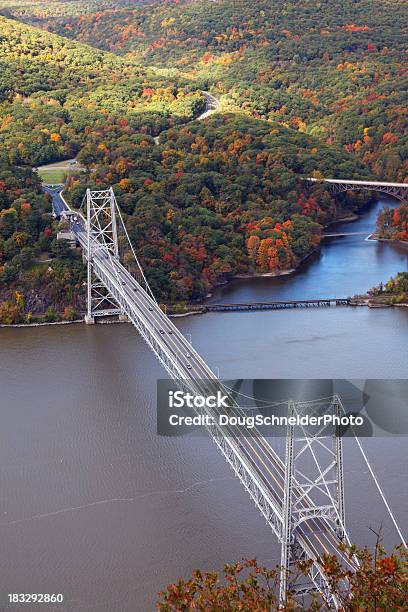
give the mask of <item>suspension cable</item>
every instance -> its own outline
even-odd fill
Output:
[[[390,516],[396,530],[401,540],[402,545],[407,549],[407,544],[400,528],[388,503],[388,502],[382,490],[378,480],[373,470],[362,446],[360,441],[356,435],[353,427],[351,427],[357,444],[368,468],[375,483],[382,500]]]
[[[381,498],[386,508],[400,539],[403,546],[407,549],[407,544],[400,528],[397,522],[389,504],[384,494],[377,478],[358,437],[353,426],[349,426],[353,434],[358,447],[370,472]],[[344,414],[346,414],[344,407],[340,401]]]

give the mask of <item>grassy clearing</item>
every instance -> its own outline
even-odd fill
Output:
[[[41,178],[42,182],[50,184],[65,183],[66,178],[67,174],[67,171],[59,168],[38,168],[38,173]]]

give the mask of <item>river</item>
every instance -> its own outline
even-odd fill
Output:
[[[194,568],[221,567],[223,562],[249,556],[274,566],[279,560],[279,549],[275,538],[213,444],[205,438],[159,438],[155,432],[155,383],[164,373],[134,328],[126,324],[93,326],[77,325],[0,330],[0,378],[2,427],[0,433],[0,592],[63,592],[66,602],[57,609],[73,611],[122,612],[153,610],[157,590],[181,576],[188,576]],[[408,377],[408,310],[400,309],[337,308],[237,313],[212,313],[175,320],[209,364],[219,368],[223,377]],[[408,251],[391,245],[365,241],[363,236],[332,239],[293,276],[234,283],[215,292],[213,301],[251,301],[288,298],[341,297],[356,294],[406,268]],[[368,527],[383,528],[384,541],[389,547],[398,541],[355,445],[348,441],[345,445],[346,516],[352,539],[359,544],[372,544],[374,537]],[[377,438],[362,441],[401,526],[408,526],[406,438]],[[338,225],[338,229],[372,232],[378,202],[356,223]]]
[[[273,278],[255,278],[249,283],[245,280],[238,280],[216,291],[210,302],[246,302],[267,300],[306,299],[337,297],[346,297],[359,293],[365,293],[369,289],[399,272],[408,269],[408,247],[391,245],[366,239],[375,228],[378,212],[386,206],[392,208],[399,205],[393,200],[379,200],[368,207],[357,221],[332,224],[326,233],[337,233],[348,232],[353,233],[366,232],[366,235],[352,235],[341,237],[324,239],[319,252],[309,257],[307,261],[295,274]]]

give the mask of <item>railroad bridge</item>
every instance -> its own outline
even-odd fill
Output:
[[[351,298],[347,297],[348,298],[336,298],[301,300],[292,300],[265,302],[243,303],[224,303],[222,304],[212,303],[205,305],[205,311],[210,312],[242,311],[265,310],[274,310],[296,308],[313,308],[337,306],[345,306],[350,305]]]

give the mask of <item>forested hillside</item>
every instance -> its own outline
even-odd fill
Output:
[[[401,241],[408,241],[408,204],[401,204],[401,206],[395,209],[385,208],[378,218],[377,223],[377,232],[380,238]]]
[[[90,176],[81,176],[69,182],[69,194],[74,204],[79,205],[86,186],[97,187],[112,185],[124,211],[128,215],[127,224],[132,240],[137,246],[146,272],[155,294],[164,300],[176,301],[202,299],[212,287],[230,278],[234,273],[255,270],[275,273],[293,268],[318,245],[323,225],[341,216],[345,210],[356,208],[356,203],[344,196],[335,200],[317,183],[311,188],[298,177],[320,171],[332,175],[364,176],[367,172],[346,153],[316,142],[314,138],[278,125],[274,126],[243,115],[215,115],[204,122],[198,122],[162,133],[159,145],[125,127],[120,134],[109,128],[89,139],[77,158],[90,167]]]
[[[0,60],[4,66],[0,107],[0,139],[4,161],[10,164],[33,165],[77,155],[79,160],[89,171],[72,178],[66,193],[78,204],[87,185],[113,185],[128,219],[128,225],[157,295],[164,300],[177,301],[202,299],[211,288],[238,272],[254,270],[272,272],[291,269],[318,244],[322,226],[357,204],[346,198],[335,201],[319,184],[310,189],[298,175],[369,176],[368,171],[345,151],[292,128],[252,118],[245,113],[225,114],[173,130],[172,126],[190,121],[204,107],[204,100],[194,81],[179,72],[171,78],[136,66],[132,59],[119,57],[1,17]],[[160,132],[160,146],[151,137]]]
[[[31,172],[31,166],[75,156],[88,140],[101,142],[107,132],[121,134],[121,129],[147,137],[173,125],[191,120],[205,105],[201,93],[184,80],[185,86],[175,79],[171,82],[142,70],[114,55],[0,17],[0,318],[0,322],[11,323],[31,320],[38,314],[47,312],[46,319],[51,320],[68,307],[66,317],[72,317],[74,309],[82,308],[83,266],[75,253],[56,242],[57,224],[52,220],[50,204],[41,190],[38,177]]]
[[[13,17],[22,21],[26,20],[31,23],[36,25],[40,25],[47,22],[51,18],[73,16],[79,17],[89,12],[93,12],[121,7],[140,5],[147,2],[144,0],[2,0],[0,5],[4,15]]]
[[[108,53],[0,17],[0,143],[10,162],[35,165],[73,156],[78,151],[89,132],[96,131],[103,125],[126,121],[137,131],[154,134],[167,127],[190,120],[204,105],[204,101],[197,87],[184,80],[174,79],[170,82],[162,77],[136,67],[131,63]]]
[[[243,0],[175,0],[142,5],[131,3],[115,11],[100,6],[94,13],[92,3],[82,15],[43,18],[42,27],[120,54],[130,56],[144,66],[174,67],[220,95],[226,104],[241,108],[254,117],[274,121],[317,136],[328,143],[338,144],[364,161],[378,177],[401,181],[407,176],[407,140],[406,97],[407,83],[404,26],[407,20],[406,3],[395,0],[345,0],[340,4],[332,0],[293,0],[283,3],[279,0],[258,0],[254,2]]]
[[[74,318],[77,310],[83,308],[83,291],[82,282],[85,277],[79,254],[72,251],[64,244],[56,240],[56,228],[51,216],[51,203],[42,191],[38,177],[28,168],[21,168],[0,160],[0,324],[29,323],[37,320],[54,321],[62,316],[67,320]]]
[[[192,0],[145,3],[128,1],[52,0],[40,2],[0,0],[0,11],[41,28],[0,16],[0,165],[7,176],[0,208],[4,227],[0,225],[0,292],[8,307],[16,308],[16,290],[27,296],[36,287],[34,311],[42,305],[61,311],[65,289],[69,308],[80,308],[71,295],[80,296],[84,271],[75,256],[54,241],[58,227],[49,215],[49,206],[30,167],[76,156],[85,170],[69,178],[65,195],[78,207],[86,188],[113,185],[130,233],[157,297],[171,303],[201,300],[212,288],[242,272],[280,273],[294,268],[318,246],[323,226],[357,208],[367,199],[362,195],[331,196],[321,183],[307,184],[301,176],[362,178],[375,176],[403,180],[407,171],[403,55],[403,42],[400,32],[401,4],[393,0],[345,2],[339,12],[334,2],[294,0],[290,3]],[[211,89],[222,101],[216,115],[201,121],[193,121],[206,107],[202,89]],[[44,279],[43,259],[50,258],[52,270],[59,270],[57,288]],[[392,237],[405,235],[405,215],[392,220]],[[27,230],[25,212],[29,205],[32,230]]]

